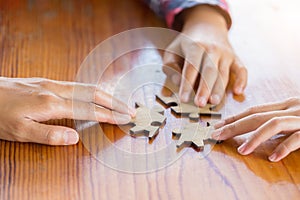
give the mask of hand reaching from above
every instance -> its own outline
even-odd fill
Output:
[[[164,71],[171,80],[180,87],[179,94],[182,102],[187,102],[195,86],[197,89],[194,101],[196,105],[203,107],[209,102],[213,104],[219,104],[224,95],[229,80],[230,72],[236,75],[236,80],[233,87],[234,94],[242,94],[247,82],[247,71],[235,54],[228,40],[228,33],[226,21],[222,15],[217,12],[215,8],[201,5],[194,8],[188,9],[183,13],[183,19],[184,23],[182,31],[183,34],[178,36],[168,47],[164,56]],[[183,58],[174,52],[178,52],[185,57]],[[198,78],[201,82],[196,86]]]

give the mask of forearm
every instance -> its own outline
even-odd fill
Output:
[[[228,29],[228,23],[227,23],[225,18],[219,11],[215,6],[205,5],[200,5],[184,10],[178,18],[177,20],[179,20],[183,25],[182,30],[187,31],[189,31],[192,27],[192,29],[199,28],[208,28],[212,27],[217,28],[221,31],[225,33],[227,33]]]
[[[225,19],[228,29],[231,25],[231,20],[230,16],[228,12],[228,6],[225,0],[188,0],[190,1],[182,0],[144,0],[153,11],[158,15],[164,18],[168,26],[169,27],[178,30],[182,28],[182,24],[181,17],[183,13],[187,10],[194,9],[192,8],[197,8],[198,10],[198,6],[210,6],[210,7],[215,9],[215,11],[219,13]]]

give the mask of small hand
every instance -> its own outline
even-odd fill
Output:
[[[183,35],[179,35],[168,47],[164,56],[164,71],[171,80],[176,84],[180,86],[179,93],[182,102],[187,102],[195,86],[197,87],[196,82],[200,77],[200,82],[194,100],[195,104],[202,107],[208,102],[215,104],[219,104],[224,95],[229,80],[230,72],[236,74],[236,80],[233,87],[234,94],[242,94],[247,82],[247,71],[235,54],[228,40],[228,33],[226,21],[215,9],[209,6],[199,6],[184,12],[184,25],[182,31]],[[184,55],[184,59],[180,56],[178,54]]]
[[[270,161],[276,162],[282,159],[292,152],[300,148],[300,98],[292,98],[281,102],[262,105],[253,107],[244,112],[232,117],[230,117],[222,121],[215,125],[216,130],[212,136],[214,139],[221,140],[225,140],[238,135],[254,131],[250,138],[246,141],[238,148],[238,152],[243,155],[247,155],[253,152],[259,145],[278,133],[290,134],[289,137],[277,146],[269,158]]]
[[[76,131],[70,128],[61,126],[47,125],[41,123],[52,119],[73,118],[80,120],[91,120],[116,124],[125,124],[129,122],[131,118],[128,113],[134,114],[134,110],[130,109],[127,105],[116,99],[93,85],[72,82],[52,81],[54,80],[32,78],[27,79],[7,78],[0,78],[0,138],[6,140],[24,142],[32,142],[53,145],[66,145],[78,143],[78,135]],[[76,90],[76,96],[74,96],[74,90]]]

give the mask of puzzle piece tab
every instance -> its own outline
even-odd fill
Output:
[[[212,116],[221,117],[221,113],[214,111],[213,110],[215,106],[208,104],[204,107],[201,108],[193,104],[192,102],[188,103],[180,103],[178,98],[177,98],[174,96],[169,97],[158,95],[156,95],[156,98],[160,101],[166,106],[171,107],[171,110],[177,114],[180,115],[188,116],[191,119],[195,120],[199,118],[199,116],[203,115],[207,115]]]
[[[176,145],[179,148],[183,146],[189,146],[193,145],[198,149],[202,149],[204,146],[204,141],[210,139],[211,139],[211,132],[215,129],[211,126],[204,127],[200,125],[202,124],[196,123],[190,123],[180,129],[175,129],[173,130],[173,134],[180,137]]]
[[[165,123],[166,118],[163,114],[164,110],[163,108],[159,106],[155,106],[154,108],[150,109],[143,105],[138,103],[136,103],[136,114],[135,118],[132,119],[131,123],[135,125],[135,126],[130,129],[130,132],[131,136],[137,136],[141,134],[150,138],[152,138],[158,134],[160,126]]]

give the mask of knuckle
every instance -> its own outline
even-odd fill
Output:
[[[208,50],[208,46],[210,46],[201,41],[197,40],[188,40],[185,42],[183,42],[181,47],[183,50],[183,52],[188,52],[192,54],[199,54],[199,52],[207,52]]]
[[[225,124],[232,123],[230,122],[234,122],[239,118],[235,115],[234,115],[226,119],[225,120]]]
[[[298,104],[300,103],[300,98],[296,97],[292,97],[288,99],[287,99],[286,103],[289,105],[293,105]]]
[[[218,72],[216,65],[215,67],[214,64],[210,63],[210,64],[205,65],[205,69],[206,73],[210,74],[214,74]]]
[[[248,148],[252,148],[253,147],[257,145],[255,144],[259,143],[258,140],[259,140],[259,136],[260,136],[258,132],[257,131],[255,132],[249,137],[247,141],[248,141],[247,144]]]
[[[254,122],[260,122],[262,117],[260,114],[255,113],[250,116],[250,120]],[[251,112],[253,112],[252,110]]]
[[[51,93],[47,93],[44,92],[40,93],[38,95],[39,100],[44,103],[47,104],[51,105],[53,103],[57,101],[57,96]]]
[[[248,147],[252,147],[257,139],[258,139],[258,132],[256,131],[255,130],[251,136],[249,136],[249,138],[245,141],[247,141],[247,145]]]
[[[295,136],[295,142],[300,142],[300,132],[299,131],[294,134]]]
[[[291,151],[290,146],[288,145],[284,142],[280,144],[279,145],[277,148],[279,153],[284,155],[290,153]]]
[[[224,128],[224,132],[235,132],[235,131],[237,127],[236,123],[232,123],[228,125],[226,125],[228,126]]]
[[[283,121],[283,118],[281,117],[275,117],[271,119],[269,124],[270,124],[271,127],[276,130],[279,129]]]
[[[105,109],[101,108],[95,108],[95,110],[94,111],[90,110],[91,117],[94,118],[95,116],[95,120],[100,121],[105,123],[109,122],[109,119],[113,119],[113,114],[112,111],[109,111]],[[93,114],[94,112],[94,116]],[[111,115],[112,117],[110,117]]]
[[[29,84],[24,82],[16,81],[17,82],[13,82],[13,84],[14,88],[23,89],[27,89],[32,88],[32,85]]]
[[[299,131],[295,133],[294,136],[296,141],[300,142],[300,132]]]
[[[219,74],[223,75],[227,75],[229,71],[229,67],[227,66],[221,65],[219,68]]]
[[[257,112],[260,110],[260,106],[255,106],[248,108],[246,111],[246,113],[250,114],[254,114],[252,116],[253,118],[257,118],[258,116]]]
[[[38,80],[34,82],[43,88],[47,88],[51,87],[51,86],[53,83],[54,82],[49,79],[41,78],[38,78],[40,79],[36,79]]]
[[[212,43],[208,45],[207,50],[209,53],[218,51],[219,50],[219,46],[217,44],[213,43]]]
[[[67,101],[62,99],[61,99],[55,95],[51,93],[47,93],[43,92],[44,93],[39,93],[37,94],[38,102],[40,105],[40,106],[44,108],[43,110],[51,112],[50,111],[58,110],[64,101]]]
[[[235,61],[235,57],[236,57],[233,50],[230,46],[223,45],[219,47],[219,49],[222,53],[224,57],[225,57],[233,63]]]
[[[248,144],[250,148],[252,148],[258,146],[259,146],[260,143],[262,143],[262,139],[261,138],[262,134],[263,133],[258,130],[256,130],[250,137],[248,140]]]

